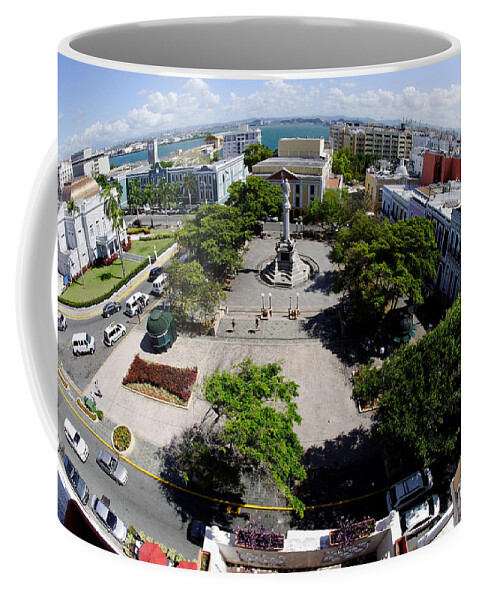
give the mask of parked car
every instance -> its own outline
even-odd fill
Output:
[[[434,494],[415,506],[401,513],[400,514],[400,522],[403,535],[412,536],[418,533],[425,528],[439,515],[440,505],[438,494]]]
[[[203,546],[204,536],[205,536],[206,526],[204,522],[197,520],[193,520],[189,526],[187,533],[187,537],[191,542],[201,546]]]
[[[125,314],[129,317],[135,316],[137,314],[143,311],[143,308],[149,303],[149,299],[148,295],[140,292],[136,292],[126,301],[125,308]]]
[[[126,328],[123,324],[119,323],[112,322],[104,331],[104,343],[108,346],[112,346],[115,342],[126,334]]]
[[[124,523],[112,512],[107,504],[109,505],[109,501],[104,497],[100,500],[95,494],[92,499],[91,506],[93,512],[100,522],[107,530],[110,533],[122,544],[125,540],[127,535],[127,529]]]
[[[73,334],[71,342],[73,354],[74,356],[78,356],[82,354],[94,354],[95,350],[95,341],[94,337],[84,332]]]
[[[389,511],[393,510],[400,510],[409,506],[431,488],[433,483],[432,476],[430,469],[426,468],[422,471],[419,471],[400,481],[390,488],[386,495],[387,506]]]
[[[117,312],[121,311],[121,303],[117,302],[108,302],[103,308],[102,314],[106,319]]]
[[[128,479],[127,469],[115,458],[109,454],[106,450],[100,449],[99,450],[96,457],[96,461],[100,468],[116,482],[121,485],[125,485]]]
[[[79,498],[82,504],[86,505],[88,501],[89,497],[89,490],[87,486],[84,481],[80,477],[78,472],[71,462],[68,456],[65,453],[64,458],[64,465],[65,471],[72,486],[75,492]]]
[[[163,270],[163,268],[161,267],[155,267],[151,269],[149,273],[148,282],[152,282],[156,280],[159,275],[162,274]]]
[[[88,447],[86,443],[75,428],[73,426],[69,419],[65,417],[64,425],[64,429],[65,435],[68,441],[73,449],[79,457],[82,462],[86,462],[89,455],[89,451]]]
[[[58,313],[58,330],[61,331],[65,331],[67,328],[67,323],[65,315],[62,313]]]

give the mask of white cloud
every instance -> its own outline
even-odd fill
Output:
[[[241,95],[232,91],[222,99],[219,94],[213,93],[210,84],[201,79],[193,78],[185,82],[180,92],[168,92],[140,90],[139,94],[144,98],[143,104],[131,110],[123,118],[93,123],[80,134],[72,136],[61,144],[60,152],[65,156],[83,147],[101,148],[128,138],[139,137],[159,132],[163,129],[231,120],[261,117],[278,117],[320,115],[341,115],[353,117],[370,117],[378,120],[409,118],[439,126],[460,127],[460,85],[452,85],[448,88],[436,88],[431,91],[425,91],[409,86],[398,92],[379,88],[365,91],[353,91],[358,82],[343,82],[332,80],[333,84],[329,89],[326,81],[313,82],[273,80],[267,81],[258,89],[248,94]],[[83,118],[82,110],[78,110],[79,119]]]

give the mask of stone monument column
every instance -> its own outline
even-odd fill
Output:
[[[281,186],[283,191],[283,242],[290,242],[290,225],[289,214],[291,209],[291,205],[289,200],[290,190],[290,185],[288,180],[283,177]]]

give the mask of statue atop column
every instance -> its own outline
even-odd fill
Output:
[[[283,287],[291,288],[304,282],[309,278],[311,271],[310,265],[303,261],[299,255],[296,246],[295,240],[290,238],[290,214],[291,206],[289,198],[291,189],[290,183],[283,175],[281,181],[281,186],[283,194],[283,235],[281,240],[276,243],[276,257],[262,268],[261,275],[264,281],[271,285]]]

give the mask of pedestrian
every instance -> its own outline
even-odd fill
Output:
[[[234,332],[235,330],[235,328],[236,324],[234,319],[232,319],[232,328]]]
[[[228,306],[226,306],[225,309],[225,315],[228,315]]]
[[[256,317],[255,322],[255,326],[257,331],[259,327],[259,321],[258,317]]]

